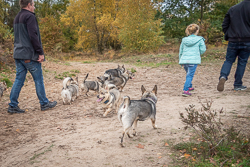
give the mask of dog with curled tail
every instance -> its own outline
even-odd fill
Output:
[[[140,121],[144,121],[149,118],[151,119],[152,125],[155,130],[157,127],[156,123],[155,125],[156,119],[156,113],[157,93],[157,85],[155,85],[152,91],[146,91],[146,90],[143,85],[141,87],[142,95],[140,100],[130,100],[130,96],[125,96],[123,97],[123,101],[118,110],[118,120],[122,123],[123,129],[123,131],[121,141],[121,146],[124,147],[124,143],[123,141],[125,134],[130,138],[132,137],[129,132],[129,131],[133,126],[133,135],[136,136],[136,132],[137,122]]]
[[[71,104],[79,95],[78,79],[76,76],[76,80],[74,80],[70,77],[68,77],[64,79],[63,84],[63,88],[61,93],[62,101],[63,99],[63,104]]]

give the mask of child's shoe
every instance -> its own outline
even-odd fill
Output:
[[[190,94],[189,91],[183,91],[182,96],[188,97],[186,96],[191,96],[191,92]]]
[[[193,88],[189,88],[188,91],[193,91],[195,89]]]

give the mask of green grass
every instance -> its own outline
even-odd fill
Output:
[[[33,155],[34,156],[30,158],[32,164],[36,162],[34,160],[39,157],[39,156],[44,154],[48,152],[48,151],[52,151],[52,149],[50,149],[54,146],[52,143],[52,145],[47,148],[47,149],[40,153]]]
[[[250,166],[249,150],[250,146],[249,139],[246,138],[237,134],[238,133],[232,133],[228,138],[230,139],[220,143],[215,149],[213,155],[208,155],[209,149],[210,149],[206,142],[199,142],[194,140],[189,142],[185,142],[179,143],[173,146],[172,149],[176,151],[178,153],[182,151],[189,155],[191,156],[187,158],[183,158],[178,161],[175,162],[176,164],[181,166],[183,165],[194,166],[192,167],[206,166],[210,167],[211,166],[220,166],[223,162],[224,166],[241,166],[245,167]],[[171,157],[174,158],[176,157]]]
[[[81,63],[88,64],[92,63],[94,62],[88,61],[84,61]]]
[[[10,78],[2,78],[1,81],[5,81],[6,84],[8,88],[11,87],[12,87],[13,83],[8,79]]]
[[[75,77],[77,73],[81,73],[80,72],[79,70],[72,70],[69,72],[67,71],[56,75],[55,76],[56,79],[61,79],[62,80],[67,77],[73,77],[74,76]],[[54,73],[56,74],[56,72]]]

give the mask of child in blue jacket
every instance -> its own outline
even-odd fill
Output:
[[[186,80],[184,86],[182,95],[185,96],[191,96],[190,90],[191,91],[195,90],[192,86],[192,81],[198,64],[201,64],[201,57],[200,55],[204,53],[206,51],[205,40],[203,37],[197,35],[199,32],[199,26],[196,24],[191,24],[186,28],[185,32],[187,36],[183,38],[180,46],[179,53],[179,64],[184,66],[184,68],[186,72]]]

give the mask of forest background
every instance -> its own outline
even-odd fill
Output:
[[[108,50],[120,50],[127,53],[145,53],[157,50],[161,46],[165,43],[172,42],[180,43],[181,38],[185,37],[185,29],[189,24],[194,23],[200,25],[200,35],[204,37],[207,44],[218,46],[226,42],[223,39],[223,33],[221,25],[225,15],[230,7],[242,1],[243,0],[148,0],[35,0],[35,12],[38,19],[44,49],[46,53],[68,53],[72,51],[78,51],[90,54],[102,54]],[[20,11],[19,0],[0,0],[0,53],[12,54],[13,44],[13,21],[16,15]],[[0,60],[1,64],[5,63],[5,59],[1,56]]]

